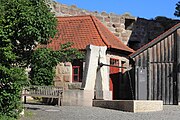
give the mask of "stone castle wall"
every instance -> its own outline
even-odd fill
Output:
[[[142,18],[137,18],[135,23],[133,24],[132,33],[130,37],[129,36],[128,46],[133,49],[136,50],[140,48],[144,45],[148,43],[154,39],[158,36],[163,33],[169,29],[173,26],[180,22],[179,20],[175,20],[168,18],[158,16],[160,17],[154,18],[156,19],[149,20]]]
[[[88,15],[92,15],[98,18],[110,31],[127,45],[135,50],[139,49],[141,47],[149,42],[170,28],[174,25],[180,22],[179,20],[174,20],[164,17],[160,17],[157,19],[148,20],[143,18],[137,18],[128,14],[119,15],[112,13],[100,12],[102,13],[95,11],[89,11],[82,9],[78,8],[74,5],[70,6],[55,2],[51,2],[54,0],[46,0],[49,1],[49,4],[56,16],[71,16]]]
[[[128,42],[128,46],[134,49],[135,50],[139,49],[141,47],[152,40],[157,36],[164,32],[164,28],[163,27],[160,23],[149,20],[148,20],[141,18],[137,18],[137,19],[134,25],[133,26],[133,30]]]
[[[78,8],[75,5],[69,6],[59,3],[55,2],[51,2],[50,5],[52,9],[56,16],[73,16],[88,15],[92,15],[96,17],[116,36],[126,44],[127,44],[130,36],[132,32],[130,29],[126,30],[125,25],[125,20],[127,19],[133,22],[134,20],[135,22],[136,18],[127,14],[122,15],[118,15],[111,13],[102,12],[100,13],[96,11],[93,12]]]

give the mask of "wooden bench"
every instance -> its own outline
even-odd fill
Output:
[[[63,89],[62,87],[48,86],[30,86],[28,87],[24,87],[23,91],[22,96],[24,96],[24,103],[26,103],[26,96],[40,97],[51,98],[57,98],[58,100],[58,106],[61,106],[62,104],[61,99],[62,101],[63,93]]]

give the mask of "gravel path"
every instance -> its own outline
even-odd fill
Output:
[[[21,120],[180,120],[180,106],[170,105],[172,106],[164,106],[164,110],[162,111],[157,112],[141,113],[135,113],[125,112],[114,110],[107,109],[94,107],[74,106],[63,106],[59,107],[53,106],[40,105],[36,105],[26,104],[25,107],[26,108],[25,113],[26,116],[21,118]]]

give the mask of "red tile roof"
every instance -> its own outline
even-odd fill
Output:
[[[58,32],[57,36],[59,37],[53,39],[51,43],[46,47],[51,48],[54,50],[58,50],[61,43],[62,44],[63,44],[67,42],[71,42],[75,43],[71,46],[74,48],[76,48],[80,50],[84,50],[86,47],[86,46],[90,44],[98,46],[107,46],[108,48],[112,48],[129,52],[134,52],[132,49],[127,46],[121,41],[112,33],[95,17],[90,15],[85,15],[87,16],[77,16],[61,17],[57,17],[58,23],[57,30],[58,28]]]

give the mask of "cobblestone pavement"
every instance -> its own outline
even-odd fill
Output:
[[[156,112],[140,113],[136,113],[124,112],[116,110],[113,110],[95,107],[74,106],[62,106],[58,107],[56,106],[38,105],[26,104],[25,107],[25,117],[22,117],[21,120],[180,120],[180,106],[171,105],[165,106],[163,111]]]

